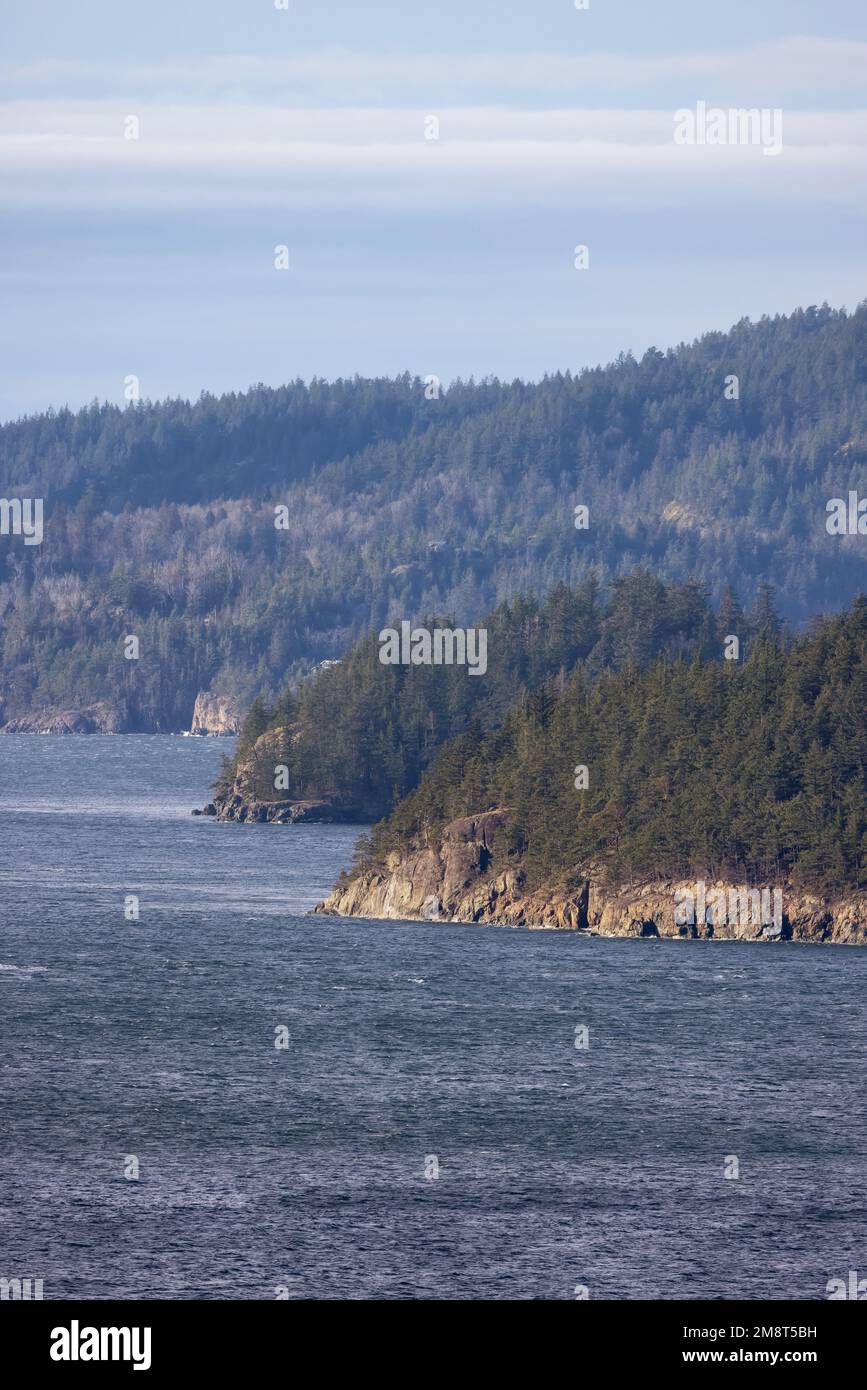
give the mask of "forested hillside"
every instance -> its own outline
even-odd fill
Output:
[[[723,660],[725,638],[737,636],[742,656],[756,640],[781,634],[770,588],[763,586],[754,605],[745,613],[735,592],[727,587],[717,612],[712,609],[702,586],[691,581],[666,585],[644,570],[612,581],[604,594],[594,574],[587,577],[574,591],[559,582],[543,602],[529,596],[507,601],[480,622],[487,632],[488,666],[483,676],[473,677],[463,665],[383,665],[375,633],[355,644],[340,664],[283,693],[272,710],[258,697],[249,711],[232,760],[227,760],[215,792],[220,809],[234,795],[243,803],[323,798],[369,819],[379,818],[416,786],[441,744],[465,730],[497,729],[524,696],[545,706],[579,664],[589,681],[604,670],[636,669],[657,658]],[[275,766],[285,767],[281,789],[275,789]]]
[[[435,843],[444,823],[498,807],[510,807],[505,850],[525,870],[528,890],[564,883],[592,866],[615,881],[694,874],[745,881],[784,881],[830,894],[867,888],[867,600],[860,596],[845,614],[816,623],[789,647],[770,636],[757,641],[743,664],[662,658],[646,668],[603,673],[593,682],[579,668],[560,691],[552,690],[525,699],[498,730],[466,733],[444,745],[416,791],[360,845],[359,868],[381,867],[388,853]],[[587,768],[587,779],[574,776],[579,765]]]
[[[863,484],[867,452],[866,307],[849,314],[824,307],[737,326],[668,352],[652,351],[578,374],[558,373],[538,383],[457,383],[430,400],[418,378],[301,383],[215,398],[53,412],[0,427],[0,496],[45,498],[45,535],[40,546],[6,534],[0,540],[0,723],[46,709],[108,702],[118,728],[188,728],[196,693],[207,689],[246,700],[258,691],[268,700],[324,658],[338,657],[360,635],[392,619],[446,613],[465,626],[517,592],[544,594],[561,580],[573,587],[593,569],[604,580],[646,565],[666,580],[701,579],[716,598],[730,581],[750,604],[763,578],[775,584],[783,614],[796,622],[811,612],[836,610],[865,584],[864,538],[827,535],[825,502]],[[139,636],[140,658],[124,659],[124,637]],[[574,527],[577,505],[590,508],[587,530]],[[726,380],[736,375],[738,399],[727,399]],[[285,506],[285,529],[275,528],[276,506]]]

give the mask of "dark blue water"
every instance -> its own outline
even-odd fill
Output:
[[[44,1278],[46,1297],[274,1298],[281,1285],[293,1298],[572,1298],[578,1284],[593,1298],[824,1298],[827,1280],[867,1269],[867,1102],[864,1083],[866,951],[850,948],[583,939],[575,935],[478,927],[341,921],[304,915],[351,857],[354,828],[221,825],[189,816],[215,773],[223,741],[144,737],[70,739],[0,735],[0,1275]],[[126,894],[140,896],[140,920],[124,920]],[[590,1026],[589,1051],[574,1048],[579,1025]],[[723,1177],[728,1155],[738,1157],[740,1177]],[[277,1027],[288,1028],[288,1049],[274,1049]]]

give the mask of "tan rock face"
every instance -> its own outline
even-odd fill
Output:
[[[700,899],[696,880],[653,880],[624,885],[610,885],[594,866],[575,876],[569,885],[527,894],[522,866],[496,849],[510,812],[502,808],[452,822],[443,829],[438,846],[390,855],[384,869],[358,874],[340,884],[314,911],[325,914],[408,920],[454,921],[586,931],[600,935],[691,939],[792,940],[810,943],[867,944],[867,895],[851,895],[834,902],[781,884],[781,914],[762,915],[756,890],[723,880],[704,883]],[[773,905],[772,886],[766,885],[769,904]]]
[[[238,703],[229,697],[219,695],[213,692],[200,692],[196,698],[191,724],[191,733],[209,735],[230,735],[239,733],[244,713]]]

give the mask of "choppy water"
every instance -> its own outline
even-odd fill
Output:
[[[43,1277],[46,1297],[274,1298],[277,1287],[311,1298],[571,1298],[580,1284],[595,1298],[823,1298],[828,1279],[867,1269],[867,1102],[864,1083],[866,950],[725,942],[614,941],[478,927],[337,921],[304,915],[351,857],[355,828],[218,825],[189,815],[215,773],[223,741],[146,737],[70,739],[0,735],[0,1275]],[[140,896],[140,920],[123,919],[126,894]],[[575,1049],[575,1027],[590,1026],[590,1050]],[[727,1155],[738,1157],[740,1178],[723,1177]],[[288,1028],[289,1048],[275,1050],[275,1027]],[[140,1179],[124,1177],[134,1155]]]

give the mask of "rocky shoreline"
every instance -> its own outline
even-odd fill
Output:
[[[81,708],[48,708],[31,715],[13,717],[0,724],[0,733],[50,734],[55,735],[118,734],[132,732],[124,715],[118,708],[107,702],[99,702],[93,705]]]
[[[781,894],[782,910],[778,924],[756,920],[753,912],[703,914],[689,923],[679,905],[696,889],[695,879],[650,880],[614,885],[592,869],[576,876],[571,885],[532,892],[526,891],[524,869],[497,849],[510,812],[502,808],[454,821],[444,827],[438,844],[390,855],[384,867],[343,878],[313,912],[324,915],[483,924],[580,931],[592,936],[688,939],[727,939],[867,945],[867,895],[852,894],[833,902],[787,885],[773,885]],[[706,883],[708,900],[746,902],[747,888],[725,879]],[[750,885],[754,891],[772,885]]]
[[[262,801],[245,799],[242,795],[236,794],[228,799],[208,803],[203,809],[195,808],[190,813],[196,816],[209,816],[221,821],[230,821],[242,823],[263,823],[286,824],[309,823],[329,824],[358,823],[363,818],[326,800]]]
[[[243,718],[243,709],[239,701],[210,692],[200,692],[195,699],[189,730],[161,728],[151,722],[131,721],[124,706],[107,700],[80,707],[46,707],[36,712],[4,719],[5,711],[0,707],[0,733],[70,735],[146,733],[173,733],[203,736],[234,736],[239,732]]]

